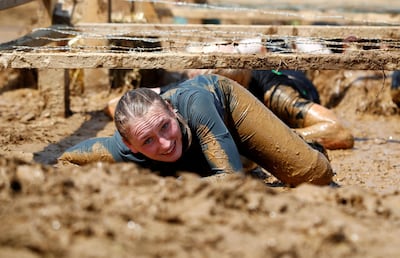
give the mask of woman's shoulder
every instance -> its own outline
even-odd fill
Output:
[[[172,98],[173,96],[182,95],[192,95],[197,93],[208,92],[210,91],[210,85],[215,85],[216,75],[200,75],[190,79],[189,79],[180,83],[175,87],[169,89],[162,93],[163,98]]]
[[[203,75],[199,75],[185,81],[181,83],[181,86],[186,87],[198,87],[202,88],[207,85],[212,84],[213,84],[217,81],[218,81],[221,76],[216,74],[201,74]]]

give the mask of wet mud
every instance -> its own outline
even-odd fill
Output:
[[[398,236],[400,232],[400,199],[399,195],[400,171],[400,119],[398,107],[391,101],[389,88],[390,80],[372,79],[358,80],[346,89],[347,82],[340,78],[349,78],[350,71],[315,71],[313,79],[319,88],[324,105],[337,95],[342,97],[331,107],[356,136],[354,149],[328,151],[338,187],[323,187],[304,185],[294,188],[283,187],[276,178],[269,176],[263,179],[232,177],[223,178],[217,182],[205,181],[192,174],[183,173],[179,180],[162,177],[131,164],[117,164],[99,163],[81,167],[57,163],[57,158],[65,149],[86,138],[111,135],[115,129],[112,121],[103,112],[106,102],[116,96],[111,92],[71,95],[73,115],[67,118],[49,117],[43,110],[43,101],[35,87],[3,87],[0,96],[0,140],[1,144],[0,159],[0,257],[132,257],[189,257],[385,257],[398,257],[400,253]],[[13,70],[1,74],[3,83],[15,77]],[[361,72],[352,71],[351,75],[355,81]]]

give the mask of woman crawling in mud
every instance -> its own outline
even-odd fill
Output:
[[[88,139],[67,150],[58,160],[81,164],[95,161],[134,162],[150,169],[166,173],[177,171],[192,171],[204,176],[216,175],[223,176],[244,171],[240,157],[242,155],[258,164],[284,183],[295,186],[305,182],[321,185],[326,185],[332,182],[333,173],[329,161],[325,155],[312,147],[278,118],[256,98],[239,84],[228,78],[216,75],[202,75],[181,83],[177,86],[159,94],[150,89],[141,88],[126,92],[119,101],[115,111],[115,123],[117,130],[114,136]]]
[[[306,76],[303,71],[287,70],[280,71],[270,70],[223,69],[190,69],[182,72],[178,78],[182,80],[205,74],[215,74],[222,75],[236,81],[250,92],[257,98],[280,119],[308,142],[316,142],[329,150],[342,149],[351,149],[354,145],[354,138],[351,132],[333,111],[325,107],[320,104],[319,94],[315,86]],[[105,112],[113,119],[116,106],[120,97],[117,97],[109,102]],[[170,72],[159,73],[159,70],[157,74],[160,77],[166,77],[165,81],[173,83],[175,79],[169,79],[169,77],[177,77],[175,72],[172,76]],[[162,91],[166,91],[171,85],[166,86],[161,86]]]

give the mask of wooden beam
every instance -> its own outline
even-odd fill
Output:
[[[311,69],[392,70],[400,68],[400,52],[395,49],[391,51],[376,50],[366,50],[349,52],[345,54],[309,54],[297,53],[287,54],[271,53],[255,55],[214,53],[206,54],[199,53],[195,54],[182,51],[173,51],[167,48],[160,52],[133,52],[119,53],[104,51],[73,49],[69,51],[59,53],[37,50],[33,52],[23,52],[14,47],[19,45],[34,46],[46,43],[50,37],[58,33],[62,36],[67,35],[69,30],[80,31],[86,35],[93,31],[96,37],[116,35],[135,35],[141,37],[166,37],[172,41],[192,37],[187,43],[196,42],[193,35],[199,35],[212,39],[219,37],[237,39],[259,36],[263,38],[274,37],[314,37],[320,39],[342,39],[350,35],[363,39],[381,39],[392,40],[395,45],[400,36],[398,32],[400,27],[396,26],[268,26],[260,25],[256,26],[234,25],[194,25],[148,24],[77,24],[74,28],[64,27],[65,33],[57,25],[52,29],[37,32],[45,33],[38,37],[28,36],[10,43],[0,45],[0,68],[62,68],[66,69],[93,68],[103,68],[122,69],[141,68],[146,69],[157,68],[176,69],[199,68],[237,68],[260,69]]]
[[[267,24],[272,22],[283,21],[288,22],[292,21],[321,22],[343,24],[399,24],[399,12],[389,14],[385,13],[365,12],[359,12],[327,10],[307,9],[299,11],[289,10],[259,9],[250,10],[246,9],[233,9],[228,8],[223,10],[219,9],[200,8],[196,8],[184,6],[171,6],[170,8],[172,15],[186,18],[209,19],[217,19],[229,21],[233,21],[243,23],[244,20],[252,21],[254,23],[260,23]]]
[[[261,8],[278,9],[276,8],[295,9],[300,10],[308,8],[308,10],[328,10],[337,9],[358,12],[381,12],[379,13],[397,12],[400,10],[400,1],[392,0],[371,0],[367,1],[363,0],[334,0],[336,1],[328,0],[267,0],[254,0],[250,1],[246,0],[207,0],[208,5],[219,5],[236,7],[240,6],[244,7],[249,6],[255,8]]]
[[[210,37],[229,37],[233,38],[256,37],[261,37],[265,35],[285,36],[313,37],[322,39],[326,38],[330,39],[335,38],[343,39],[351,35],[361,38],[382,39],[400,39],[400,26],[336,26],[292,25],[236,25],[188,24],[183,25],[177,24],[142,24],[120,23],[97,24],[91,23],[77,23],[74,28],[80,31],[85,32],[95,31],[97,35],[109,36],[116,35],[131,35],[149,37],[165,37],[166,35],[170,37],[185,37],[190,36],[194,38],[200,35],[205,38]]]
[[[11,8],[30,2],[35,0],[1,0],[0,3],[0,10],[2,10]]]
[[[253,69],[285,69],[322,70],[326,69],[373,70],[393,70],[400,69],[400,52],[387,52],[368,50],[370,51],[352,52],[345,54],[280,54],[272,53],[253,55],[255,54],[225,54],[221,53],[205,54],[175,53],[170,52],[128,53],[90,53],[86,52],[64,53],[26,53],[22,52],[0,53],[0,68],[62,68],[66,69],[73,68],[103,68],[124,69],[141,68],[145,69],[160,68],[179,70],[179,69],[196,68],[230,68]]]

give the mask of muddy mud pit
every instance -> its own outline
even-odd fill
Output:
[[[99,163],[81,167],[57,163],[57,157],[67,148],[86,138],[111,135],[115,129],[112,121],[103,112],[106,102],[118,94],[117,90],[85,94],[72,94],[71,103],[73,114],[67,118],[50,117],[44,110],[45,103],[35,86],[16,70],[8,70],[1,73],[0,117],[1,121],[0,182],[0,257],[127,257],[133,254],[138,257],[371,257],[398,257],[400,253],[399,245],[400,223],[400,143],[399,110],[391,100],[389,90],[390,78],[356,80],[361,76],[379,74],[383,72],[363,71],[316,71],[310,75],[318,86],[323,104],[328,104],[352,130],[356,138],[354,149],[328,151],[336,175],[335,179],[340,188],[303,185],[296,188],[284,188],[272,175],[263,180],[251,178],[230,178],[218,183],[204,182],[194,175],[183,173],[182,179],[164,178],[130,164],[115,164]]]
[[[32,71],[2,70],[0,77],[0,257],[252,257],[400,257],[400,111],[391,100],[389,90],[390,82],[389,71],[316,71],[308,73],[319,89],[322,103],[335,111],[351,129],[355,137],[354,149],[328,151],[338,187],[323,187],[304,185],[294,188],[283,187],[272,175],[263,180],[248,177],[244,178],[235,177],[215,182],[203,181],[193,174],[183,173],[181,179],[162,177],[129,163],[112,164],[102,163],[81,166],[57,164],[57,157],[67,148],[89,137],[112,135],[114,128],[112,121],[102,112],[107,101],[120,94],[120,89],[99,92],[71,89],[71,105],[73,113],[69,118],[53,118],[45,110],[46,102],[41,97],[35,85],[35,75]]]

